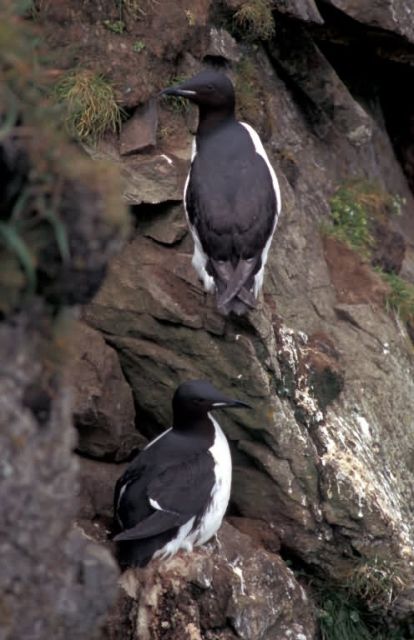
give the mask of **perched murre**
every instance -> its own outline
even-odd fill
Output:
[[[199,122],[193,146],[191,165],[184,189],[184,205],[189,226],[194,242],[194,251],[192,263],[207,291],[216,291],[218,310],[226,315],[232,311],[240,316],[255,306],[257,296],[262,286],[264,269],[281,207],[280,191],[278,181],[258,134],[249,124],[235,120],[235,92],[231,81],[224,73],[213,70],[205,70],[182,84],[165,89],[162,94],[187,98],[199,107]]]
[[[246,403],[229,398],[216,389],[208,381],[196,380],[183,383],[176,390],[172,401],[173,413],[173,425],[149,443],[133,461],[116,483],[114,495],[114,516],[117,525],[122,531],[113,538],[118,543],[118,558],[121,566],[144,566],[153,558],[165,558],[173,555],[180,549],[191,551],[193,547],[201,545],[208,541],[219,529],[229,501],[231,484],[231,458],[228,442],[220,426],[209,412],[221,407],[250,407]]]

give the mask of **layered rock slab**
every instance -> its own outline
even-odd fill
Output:
[[[329,3],[347,15],[362,23],[389,31],[402,36],[412,43],[414,43],[414,8],[410,3],[403,0],[328,0]]]
[[[315,639],[315,623],[313,607],[305,591],[279,557],[252,543],[251,539],[228,524],[224,524],[214,542],[189,554],[180,554],[164,562],[155,561],[143,569],[128,569],[119,580],[124,592],[108,622],[105,637],[109,640],[117,640],[120,629],[114,622],[123,621],[122,632],[135,640],[178,640],[230,640],[238,638],[245,640],[309,640]],[[128,617],[118,613],[128,610]]]
[[[70,394],[55,374],[49,377],[50,367],[39,359],[39,353],[50,354],[44,339],[46,320],[32,310],[32,319],[15,317],[13,323],[0,325],[0,348],[2,355],[2,371],[0,377],[0,444],[2,452],[0,494],[1,515],[0,538],[1,569],[0,574],[0,640],[23,638],[39,640],[52,636],[58,640],[89,638],[94,636],[116,594],[117,567],[109,552],[71,527],[76,508],[75,496],[78,479],[78,465],[72,451],[75,441],[71,420]],[[42,325],[42,335],[37,331]]]
[[[239,514],[269,522],[283,543],[308,562],[319,564],[334,575],[355,563],[355,555],[412,557],[413,544],[411,521],[412,487],[408,479],[410,428],[407,410],[414,396],[407,373],[413,366],[403,338],[396,336],[393,320],[369,304],[347,304],[337,300],[333,285],[331,293],[332,310],[327,318],[309,323],[308,331],[295,331],[284,324],[275,309],[281,299],[273,293],[271,280],[257,311],[242,320],[225,319],[216,313],[213,299],[204,294],[192,270],[188,236],[173,245],[162,244],[139,234],[113,263],[105,286],[84,313],[87,320],[105,333],[107,341],[116,348],[134,392],[137,405],[146,419],[146,435],[154,435],[171,424],[171,395],[179,382],[190,378],[207,378],[224,391],[252,404],[252,412],[222,412],[219,417],[233,446],[234,474],[232,501]],[[270,271],[279,270],[276,253],[272,253]],[[165,218],[166,227],[175,215],[174,208]],[[395,419],[394,430],[387,430],[388,420]],[[302,312],[309,314],[306,301]],[[383,391],[380,399],[377,392],[379,385]],[[398,395],[393,385],[398,380]],[[116,294],[117,308],[112,305]],[[318,332],[310,332],[312,324]]]
[[[116,352],[106,344],[101,334],[79,321],[74,327],[71,343],[73,357],[70,369],[70,385],[73,391],[73,412],[74,422],[79,434],[76,450],[91,457],[111,459],[118,461],[128,458],[133,450],[144,444],[144,440],[135,427],[135,413],[132,392],[123,375]]]

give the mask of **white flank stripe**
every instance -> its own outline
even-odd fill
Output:
[[[258,134],[251,126],[243,122],[239,122],[248,132],[251,138],[257,154],[261,156],[265,161],[270,173],[276,198],[277,209],[272,232],[263,250],[261,258],[261,267],[254,278],[254,295],[257,296],[263,285],[264,272],[264,268],[266,264],[270,247],[277,224],[278,219],[281,209],[281,197],[279,184],[274,170],[270,163],[269,159]]]
[[[171,431],[172,427],[170,427],[170,428],[163,432],[149,443],[144,447],[144,451],[148,449],[159,440],[169,432]]]
[[[214,292],[216,287],[213,277],[208,274],[206,270],[206,266],[208,259],[207,255],[204,252],[199,237],[195,228],[190,222],[186,205],[186,195],[191,172],[191,167],[187,176],[184,188],[183,199],[183,204],[187,222],[189,228],[194,242],[194,250],[192,260],[192,264],[204,286],[205,290],[208,292]],[[191,165],[197,153],[195,137],[194,137],[192,142]]]
[[[159,504],[155,499],[149,498],[149,502],[153,509],[154,508],[156,510],[163,511],[162,507]]]

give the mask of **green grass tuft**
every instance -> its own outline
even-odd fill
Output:
[[[386,273],[380,270],[379,271],[382,277],[389,286],[392,292],[386,297],[386,309],[395,311],[404,322],[414,319],[414,286],[396,274],[392,273]]]
[[[375,220],[380,221],[401,213],[401,207],[405,204],[405,200],[399,196],[390,194],[375,183],[362,179],[358,179],[344,182],[337,190],[330,201],[331,213],[331,224],[324,226],[324,231],[345,243],[363,257],[371,258],[375,243],[372,231]]]
[[[124,9],[132,17],[137,20],[143,19],[148,13],[154,7],[159,4],[159,0],[118,0],[118,5],[119,3],[121,17]]]
[[[55,88],[55,93],[59,101],[66,105],[66,122],[69,132],[80,140],[96,143],[107,130],[116,132],[121,125],[122,111],[116,102],[113,89],[103,76],[87,70],[77,70],[69,73],[60,80]]]
[[[345,186],[339,189],[330,201],[332,225],[331,234],[350,246],[353,249],[365,257],[369,257],[374,244],[374,240],[370,230],[369,219],[366,206],[357,199],[354,192],[349,188]]]
[[[383,612],[388,610],[391,606],[400,592],[407,587],[406,570],[404,566],[401,562],[396,561],[391,563],[375,557],[369,559],[355,567],[349,580],[349,588],[353,594],[365,602],[369,610]],[[414,286],[412,303],[414,312]],[[398,279],[401,280],[398,276],[394,276]],[[388,278],[389,274],[384,274]]]
[[[143,51],[144,50],[146,45],[145,44],[142,40],[138,40],[134,42],[132,49],[135,53],[139,53]]]
[[[325,588],[320,591],[318,595],[319,606],[318,611],[318,615],[320,627],[321,640],[375,640],[364,620],[361,612],[359,603],[346,591],[341,589],[334,590],[329,588]]]
[[[271,0],[246,0],[237,11],[233,14],[233,22],[237,31],[251,39],[268,40],[274,35],[274,24],[272,12],[272,4]]]
[[[109,20],[103,20],[103,25],[110,31],[114,33],[120,34],[120,35],[124,33],[126,27],[125,23],[121,20],[117,20],[113,21]]]
[[[404,623],[393,622],[388,616],[391,606],[399,592],[407,586],[404,566],[399,562],[392,564],[373,557],[360,563],[339,583],[327,582],[315,577],[311,581],[311,585],[318,607],[317,611],[320,628],[321,640],[407,640],[403,629]]]

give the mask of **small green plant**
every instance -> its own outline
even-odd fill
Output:
[[[353,249],[365,257],[369,257],[373,248],[374,240],[370,228],[367,209],[365,204],[358,200],[353,190],[347,186],[343,186],[337,190],[336,194],[330,200],[332,224],[331,234],[347,244]]]
[[[158,0],[116,0],[119,7],[120,15],[121,20],[124,8],[134,19],[139,20],[145,17],[147,14],[155,5],[159,4]]]
[[[386,222],[388,217],[401,214],[401,207],[405,204],[405,200],[399,196],[390,194],[378,185],[363,179],[347,181],[338,188],[330,201],[331,211],[331,224],[323,228],[327,233],[336,237],[349,246],[363,257],[370,258],[375,244],[374,238],[372,233],[375,221]]]
[[[171,126],[165,126],[160,128],[159,133],[161,140],[165,140],[171,137],[172,134],[174,130]]]
[[[324,588],[318,594],[318,615],[320,627],[321,640],[375,640],[364,620],[361,612],[359,603],[345,590]]]
[[[196,22],[194,13],[189,9],[186,9],[185,11],[185,15],[189,26],[191,27],[195,26]]]
[[[106,79],[102,75],[86,70],[77,70],[69,73],[62,78],[55,87],[55,93],[59,101],[66,105],[66,122],[69,132],[80,140],[96,143],[107,130],[116,132],[121,125],[122,111],[116,101],[113,89]]]
[[[386,308],[389,310],[394,310],[403,321],[407,321],[414,318],[414,286],[396,274],[392,273],[386,273],[379,269],[381,276],[389,286],[391,292],[386,298]]]
[[[117,20],[113,21],[109,20],[103,20],[103,25],[110,31],[117,34],[123,34],[125,30],[126,26],[124,22],[121,20]]]
[[[46,4],[47,0],[15,0],[15,11],[17,15],[25,17],[29,17],[35,19],[43,9]]]
[[[244,35],[251,39],[268,40],[274,35],[274,24],[272,12],[272,4],[271,0],[246,0],[237,11],[233,14],[233,21],[236,31],[240,31]]]
[[[370,611],[378,611],[383,612],[388,610],[401,590],[407,586],[404,567],[400,562],[389,563],[374,557],[358,565],[352,572],[349,582],[349,589],[358,597],[364,601]],[[412,287],[412,304],[414,313],[414,287]],[[388,277],[391,274],[383,274]]]
[[[315,577],[311,579],[310,583],[317,605],[317,613],[319,621],[321,640],[405,640],[405,636],[401,626],[395,624],[387,616],[390,606],[398,593],[405,585],[403,568],[399,562],[393,568],[389,563],[383,562],[375,558],[364,561],[353,568],[348,576],[344,576],[340,583],[327,582]]]
[[[145,48],[145,43],[141,40],[137,40],[133,45],[133,47],[132,48],[135,53],[139,53],[143,51]]]

